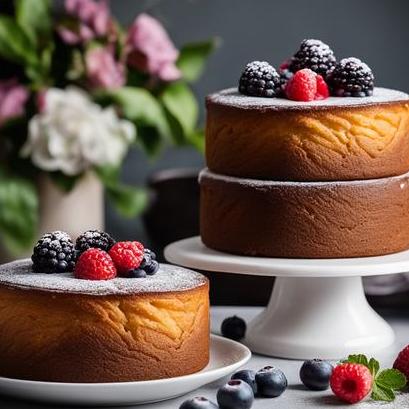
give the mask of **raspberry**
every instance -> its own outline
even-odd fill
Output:
[[[309,69],[303,69],[296,72],[288,81],[285,87],[285,92],[288,99],[299,101],[310,101],[327,98],[329,95],[329,91],[327,85],[322,77]]]
[[[330,385],[334,394],[342,400],[352,404],[360,401],[366,397],[372,389],[373,379],[370,371],[366,366],[359,364],[345,363],[335,367],[330,378]]]
[[[109,253],[117,269],[119,274],[126,275],[131,270],[137,269],[140,265],[143,259],[144,255],[144,246],[140,243],[136,241],[125,241],[123,242],[118,242],[110,249]]]
[[[115,278],[117,273],[115,266],[109,254],[102,250],[95,248],[91,248],[81,254],[76,264],[74,271],[74,276],[79,279],[98,280],[107,280]]]
[[[330,94],[329,91],[329,89],[324,79],[321,75],[317,75],[317,93],[315,97],[316,100],[319,100],[328,98]]]
[[[398,355],[394,363],[393,367],[401,372],[409,379],[409,345],[407,345]]]

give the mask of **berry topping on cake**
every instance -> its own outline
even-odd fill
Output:
[[[147,276],[147,274],[144,269],[138,268],[134,269],[133,269],[129,271],[128,270],[127,277],[130,278],[146,278]]]
[[[239,80],[239,92],[245,95],[270,98],[278,96],[280,94],[281,86],[280,77],[276,70],[267,62],[263,61],[254,61],[247,64]]]
[[[327,85],[322,77],[311,70],[306,68],[296,72],[288,81],[285,87],[285,92],[288,99],[299,101],[312,101],[327,98],[329,94]]]
[[[407,345],[398,355],[393,365],[393,367],[403,373],[409,381],[409,345]]]
[[[304,362],[300,370],[300,378],[302,382],[308,389],[313,390],[319,391],[328,389],[331,375],[333,370],[333,366],[327,361],[317,359],[309,360]]]
[[[307,68],[321,75],[325,78],[334,67],[336,63],[336,59],[332,50],[328,45],[319,40],[313,39],[304,39],[301,44],[299,49],[290,61],[287,68],[294,73],[305,68]]]
[[[151,252],[149,249],[145,249],[145,251],[142,262],[141,261],[140,268],[143,269],[146,273],[148,275],[152,275],[156,274],[159,268],[159,263],[155,260],[156,256],[155,253]]]
[[[115,240],[107,233],[102,231],[96,230],[88,230],[79,236],[76,241],[76,249],[80,254],[90,248],[98,248],[107,252],[110,250],[115,243]]]
[[[349,363],[345,363],[335,367],[332,373],[330,380],[331,389],[338,398],[349,403],[357,403],[366,397],[372,389],[373,379],[371,372],[366,365]]]
[[[254,400],[254,394],[251,387],[245,382],[241,380],[231,380],[217,391],[217,401],[221,409],[249,409],[252,407]]]
[[[31,258],[33,263],[33,271],[39,273],[60,273],[73,271],[76,258],[76,252],[72,241],[70,237],[67,233],[60,231],[56,231],[42,236],[33,249],[33,253]]]
[[[74,272],[74,276],[79,279],[94,280],[108,280],[116,277],[117,271],[112,259],[107,252],[97,248],[90,248],[81,254],[75,266]]]
[[[236,316],[226,318],[222,323],[221,330],[222,335],[227,338],[235,340],[241,340],[245,335],[246,329],[246,325],[245,321],[241,318]]]
[[[267,366],[257,372],[255,378],[257,385],[257,390],[259,395],[265,397],[273,398],[279,396],[287,389],[288,383],[287,379],[284,373],[278,368],[271,366]]]
[[[118,242],[110,249],[109,253],[117,269],[119,274],[126,277],[128,272],[137,268],[140,267],[142,261],[144,257],[144,246],[140,243],[136,241],[124,241],[122,242]]]
[[[361,97],[370,96],[373,94],[374,82],[374,76],[369,66],[357,58],[352,57],[343,59],[338,63],[328,77],[328,83],[334,96],[343,97]]]

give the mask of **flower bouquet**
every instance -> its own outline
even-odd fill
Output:
[[[157,155],[165,141],[180,145],[191,145],[203,150],[203,132],[197,127],[198,105],[190,87],[203,71],[205,61],[215,45],[213,40],[187,45],[178,50],[159,21],[146,14],[138,15],[129,28],[124,28],[112,16],[107,2],[91,0],[65,0],[63,10],[53,10],[50,0],[17,0],[0,4],[0,61],[2,68],[0,76],[0,230],[2,241],[10,249],[18,250],[30,245],[37,231],[39,198],[37,180],[45,175],[60,189],[68,193],[83,177],[91,172],[103,183],[108,197],[122,215],[131,217],[136,215],[143,209],[146,202],[145,189],[121,184],[120,179],[121,165],[129,149],[135,147],[143,150],[150,156]]]

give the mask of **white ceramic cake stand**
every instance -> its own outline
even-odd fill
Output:
[[[369,306],[365,296],[362,281],[362,276],[390,274],[409,271],[409,251],[377,257],[338,259],[300,259],[266,258],[238,256],[211,250],[202,243],[200,237],[195,237],[170,244],[165,250],[165,258],[173,263],[192,268],[209,271],[277,277],[270,301],[266,309],[248,325],[245,343],[252,351],[271,356],[298,359],[339,359],[351,353],[372,353],[388,346],[394,342],[394,333],[390,326]],[[233,286],[229,291],[235,291]]]

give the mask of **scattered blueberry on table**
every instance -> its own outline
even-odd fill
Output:
[[[252,388],[245,382],[241,380],[231,380],[225,385],[218,390],[217,395],[217,399],[220,409],[251,409],[254,399],[254,394]]]
[[[231,376],[231,379],[239,379],[245,382],[252,388],[254,395],[258,394],[257,393],[257,386],[255,378],[256,372],[252,370],[248,370],[244,369],[239,371],[235,373]]]
[[[257,385],[258,395],[271,398],[280,396],[286,389],[288,385],[287,379],[283,372],[278,368],[271,366],[266,366],[258,371],[255,377]]]
[[[321,391],[325,390],[329,388],[330,378],[333,370],[333,366],[327,361],[316,359],[312,360],[308,360],[304,362],[300,370],[300,378],[302,382],[308,389],[317,391]]]
[[[221,332],[224,337],[234,340],[239,341],[244,338],[246,331],[246,325],[245,321],[241,318],[236,316],[232,316],[225,319],[222,323],[221,328]]]

